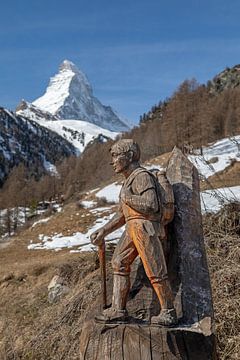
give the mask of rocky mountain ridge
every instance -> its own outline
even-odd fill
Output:
[[[214,77],[213,80],[209,82],[210,92],[214,94],[220,93],[221,92],[227,89],[232,89],[236,88],[240,86],[240,64],[239,64],[230,68],[228,67]]]
[[[39,108],[31,103],[28,102],[23,99],[18,105],[16,109],[16,114],[21,115],[28,118],[29,119],[38,122],[42,120],[49,121],[54,121],[59,120],[58,116],[54,115],[47,111],[44,111]]]
[[[2,184],[12,168],[22,163],[29,168],[30,172],[36,176],[53,170],[56,162],[71,155],[76,155],[76,148],[66,140],[54,132],[41,126],[35,122],[17,115],[3,108],[0,108],[0,180],[0,185]]]

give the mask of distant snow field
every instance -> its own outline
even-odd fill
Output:
[[[120,133],[104,129],[94,124],[89,123],[85,121],[77,120],[58,120],[52,121],[38,120],[38,123],[42,126],[47,128],[57,133],[73,144],[80,153],[83,151],[87,144],[95,138],[100,134],[101,134],[109,138],[114,139]]]
[[[240,136],[236,136],[229,138],[225,138],[218,141],[203,148],[203,155],[189,155],[189,159],[197,168],[200,174],[206,177],[213,175],[218,172],[223,170],[230,165],[232,161],[240,161]]]

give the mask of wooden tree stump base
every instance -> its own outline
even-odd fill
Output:
[[[190,328],[186,329],[180,328],[172,328],[145,326],[134,324],[108,325],[96,323],[93,319],[84,323],[82,330],[80,340],[80,360],[172,360],[177,359],[186,360],[208,360],[216,359],[214,348],[214,335],[206,336]]]

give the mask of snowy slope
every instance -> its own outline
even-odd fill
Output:
[[[202,155],[200,154],[200,150],[197,151],[198,155],[190,155],[189,158],[197,168],[200,174],[206,177],[213,175],[218,172],[223,170],[230,165],[232,161],[240,161],[240,135],[222,139],[214,143],[207,146],[202,149]]]
[[[82,152],[88,143],[96,138],[100,135],[107,139],[108,138],[114,139],[119,133],[104,129],[94,124],[85,121],[79,120],[61,120],[56,116],[52,115],[48,112],[43,111],[36,107],[35,105],[22,101],[18,108],[17,114],[31,120],[36,122],[40,125],[45,127],[55,132],[66,140],[70,142],[76,149],[78,154]]]
[[[68,120],[46,121],[42,120],[37,123],[57,133],[74,145],[77,150],[81,153],[89,142],[96,138],[100,133],[104,137],[113,139],[119,134],[116,132],[112,132],[108,130],[101,128],[98,126],[84,121],[76,120]]]
[[[130,127],[128,123],[120,118],[113,110],[110,106],[105,106],[95,97],[94,97],[92,88],[85,74],[76,67],[72,62],[66,60],[60,65],[59,72],[53,77],[52,77],[44,95],[34,101],[32,105],[37,109],[48,114],[55,116],[59,119],[75,119],[89,122],[108,130],[116,132],[127,131]],[[35,109],[26,108],[24,109],[17,109],[17,111],[21,111],[20,114],[24,116],[29,116],[29,110],[31,111]]]

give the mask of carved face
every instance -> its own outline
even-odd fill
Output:
[[[111,163],[115,172],[118,173],[120,173],[127,169],[128,169],[129,166],[131,162],[131,158],[128,153],[111,151],[112,158],[112,162]]]

